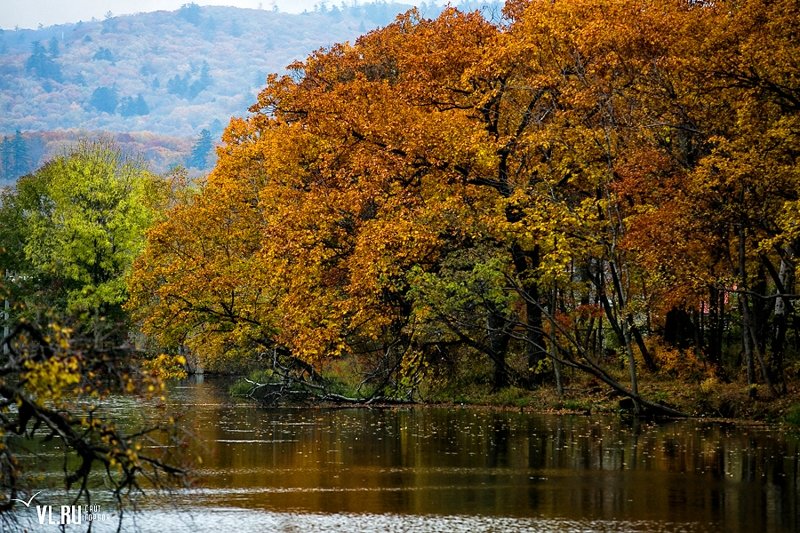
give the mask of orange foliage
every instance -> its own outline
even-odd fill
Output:
[[[493,25],[478,15],[447,9],[437,20],[424,20],[414,10],[351,44],[335,45],[291,66],[288,76],[271,75],[247,119],[233,119],[225,134],[217,165],[202,192],[151,233],[149,247],[134,276],[138,306],[149,330],[175,342],[184,338],[213,360],[237,347],[256,350],[276,343],[312,364],[371,345],[377,351],[399,340],[408,347],[424,331],[432,343],[457,330],[453,316],[476,329],[488,312],[505,321],[502,332],[521,331],[532,344],[541,343],[531,332],[545,330],[531,298],[560,291],[571,307],[563,317],[592,318],[600,313],[628,328],[673,308],[697,306],[711,287],[726,286],[753,273],[739,272],[735,235],[744,233],[746,262],[792,256],[799,229],[797,45],[792,38],[798,7],[790,2],[576,1],[522,0],[506,3],[507,25]],[[492,297],[463,297],[465,272],[472,272],[474,285]],[[427,303],[413,289],[414,280],[427,280]],[[474,264],[465,266],[452,258],[466,249]],[[486,339],[460,333],[459,339],[479,347]],[[490,263],[503,271],[492,277],[476,267]]]

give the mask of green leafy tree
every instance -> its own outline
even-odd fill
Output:
[[[85,142],[69,154],[55,159],[20,181],[14,189],[6,192],[0,214],[4,227],[2,247],[6,249],[6,270],[16,275],[7,277],[31,318],[53,312],[60,315],[59,322],[76,322],[78,329],[92,336],[94,346],[99,347],[110,332],[119,333],[118,323],[124,318],[120,307],[126,298],[125,278],[134,259],[141,249],[145,231],[151,224],[157,211],[158,179],[145,170],[138,160],[126,157],[118,148],[107,142]]]

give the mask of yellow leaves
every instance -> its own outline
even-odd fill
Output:
[[[52,346],[54,352],[47,358],[43,359],[34,352],[27,353],[34,348],[29,346],[26,338],[22,343],[24,360],[22,365],[23,369],[21,378],[33,399],[41,405],[50,404],[60,406],[82,390],[81,384],[83,375],[82,362],[81,356],[71,350],[71,340],[72,329],[55,324],[49,324],[49,333],[43,336],[43,340]]]
[[[175,348],[180,342],[190,345],[213,366],[215,359],[223,360],[231,343],[264,336],[261,326],[270,327],[262,312],[271,298],[269,275],[258,258],[266,214],[261,208],[259,192],[264,183],[263,173],[254,174],[245,171],[252,160],[259,158],[251,149],[235,147],[220,156],[221,166],[212,175],[201,193],[172,209],[166,220],[149,232],[147,248],[135,265],[130,281],[131,299],[128,306],[142,323],[145,332],[154,336],[166,347]],[[234,152],[245,159],[235,165],[229,164]],[[173,363],[163,359],[171,375],[178,371]],[[244,125],[234,122],[230,130]],[[214,327],[206,327],[207,319],[213,323]]]
[[[25,362],[22,378],[26,383],[31,395],[41,404],[50,403],[58,404],[76,392],[76,387],[81,381],[79,358],[75,356],[57,356],[43,361],[29,360]]]
[[[526,250],[537,249],[542,259],[537,274],[544,281],[569,280],[569,266],[574,259],[603,254],[602,242],[610,228],[599,216],[602,203],[592,199],[585,199],[576,204],[554,198],[548,192],[547,188],[519,188],[508,198],[498,198],[491,210],[482,215],[481,221],[487,232],[499,240],[515,244]]]
[[[142,365],[143,369],[150,372],[160,381],[166,380],[183,379],[187,376],[186,369],[186,358],[181,355],[170,355],[162,353],[154,358],[144,361]],[[155,385],[151,384],[148,388],[148,392],[153,393],[156,389]]]
[[[660,372],[676,377],[689,380],[695,380],[704,376],[710,376],[703,382],[704,384],[710,380],[715,380],[714,376],[709,374],[713,373],[713,367],[703,363],[703,359],[702,354],[697,352],[695,348],[679,349],[659,341],[653,341],[652,345],[648,347],[658,364]],[[641,357],[641,352],[635,347],[637,357]]]

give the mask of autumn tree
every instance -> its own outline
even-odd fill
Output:
[[[249,120],[230,124],[218,164],[203,194],[210,198],[224,188],[250,190],[257,175],[260,184],[250,203],[264,217],[260,253],[279,291],[270,321],[275,332],[272,340],[313,365],[337,354],[370,354],[376,366],[396,372],[459,346],[482,353],[494,366],[493,384],[499,388],[511,382],[531,383],[531,375],[547,373],[542,307],[539,290],[542,278],[563,268],[571,246],[581,239],[553,234],[580,219],[566,203],[553,204],[548,194],[552,181],[531,182],[532,170],[519,164],[531,158],[531,144],[523,140],[545,122],[533,119],[558,105],[544,90],[530,90],[515,69],[516,57],[497,58],[488,51],[504,44],[499,29],[477,15],[448,10],[436,21],[421,20],[413,11],[382,31],[365,36],[354,46],[340,45],[293,66],[294,75],[271,78]],[[459,283],[462,268],[472,272],[480,286],[491,280],[490,297],[469,291],[461,296],[437,296],[442,287]],[[515,369],[507,359],[514,345],[522,345],[528,359]],[[492,276],[480,268],[492,256],[503,266]],[[168,256],[149,258],[149,265],[170,264]],[[511,276],[520,283],[510,293],[504,276]],[[176,280],[184,276],[184,268],[172,268]]]
[[[789,36],[796,26],[797,5],[752,1],[734,5],[727,3],[703,7],[701,16],[690,20],[672,59],[671,71],[660,77],[666,98],[661,99],[674,110],[660,123],[669,128],[650,136],[650,161],[625,165],[623,182],[626,193],[637,205],[630,213],[631,234],[627,245],[636,250],[639,260],[656,276],[658,289],[671,305],[688,311],[695,333],[692,341],[724,375],[723,363],[737,373],[734,361],[723,361],[725,316],[736,317],[744,368],[749,384],[761,380],[776,392],[785,389],[784,364],[788,318],[793,314],[794,238],[791,207],[796,202],[797,118],[797,45]],[[728,309],[727,301],[736,301],[736,309]]]
[[[137,308],[151,333],[174,331],[173,342],[196,339],[192,346],[214,359],[225,353],[280,350],[317,368],[341,356],[357,362],[378,388],[402,395],[420,372],[477,354],[490,366],[494,388],[559,380],[563,364],[591,373],[642,405],[657,409],[638,395],[639,372],[659,372],[657,333],[671,339],[669,316],[695,325],[704,319],[719,340],[728,293],[738,295],[745,357],[758,360],[768,383],[780,372],[782,351],[765,357],[766,337],[784,346],[791,303],[795,226],[793,42],[773,7],[761,3],[629,2],[556,2],[531,0],[507,2],[502,24],[447,8],[437,20],[425,20],[414,10],[352,44],[335,45],[293,65],[286,76],[271,75],[247,119],[234,119],[225,133],[218,163],[201,192],[154,231],[134,277]],[[754,34],[773,43],[780,61],[768,64]],[[719,358],[720,346],[708,346],[708,362]],[[628,376],[622,379],[615,366],[623,358]]]
[[[271,318],[276,287],[271,274],[259,255],[263,210],[258,204],[257,194],[261,181],[232,183],[219,180],[212,174],[202,193],[184,195],[169,211],[166,220],[155,226],[148,234],[147,247],[136,261],[130,283],[131,300],[127,306],[143,330],[163,346],[177,351],[184,346],[202,357],[202,367],[212,370],[230,370],[242,366],[241,359],[251,359],[271,346],[274,333]]]

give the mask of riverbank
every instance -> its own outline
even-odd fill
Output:
[[[642,398],[653,403],[661,404],[692,418],[721,419],[774,423],[781,423],[800,428],[800,389],[794,384],[790,384],[788,393],[776,398],[766,385],[749,385],[738,382],[727,383],[713,378],[692,382],[656,376],[639,384],[639,392]],[[543,385],[532,390],[512,386],[494,392],[484,383],[465,383],[437,388],[422,386],[413,403],[436,406],[444,405],[482,407],[497,409],[518,409],[525,412],[549,414],[613,414],[633,411],[630,399],[597,380],[587,376],[576,375],[569,378],[560,396],[554,385]],[[289,397],[284,386],[279,386],[284,395],[282,403],[289,403],[357,406],[351,390],[340,396],[341,402],[335,399],[335,394],[322,398],[314,394]],[[253,391],[253,381],[241,380],[229,388],[233,396],[244,396]],[[377,400],[368,405],[396,405]]]
[[[710,379],[697,384],[673,380],[654,380],[640,384],[639,391],[643,398],[666,405],[691,417],[735,419],[788,424],[800,428],[800,390],[792,384],[787,395],[775,398],[765,385],[750,386],[740,383],[725,383]],[[464,390],[451,401],[445,400],[440,402],[480,406],[520,408],[525,411],[572,414],[616,413],[627,410],[625,397],[592,379],[583,381],[574,381],[564,388],[563,396],[559,396],[554,386],[543,386],[533,390],[510,387],[497,392],[487,392],[478,388]]]

